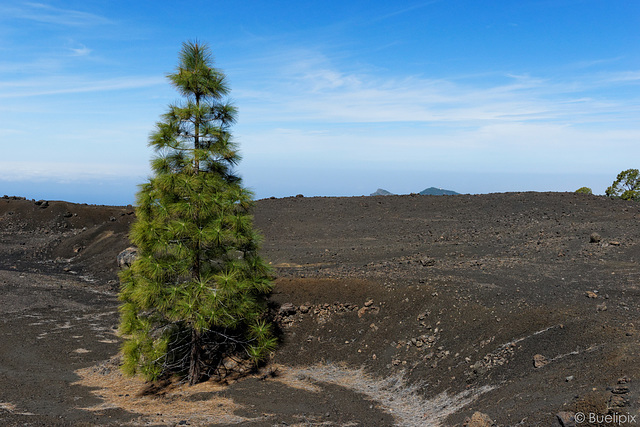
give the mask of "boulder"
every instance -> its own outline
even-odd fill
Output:
[[[138,248],[134,247],[128,247],[117,255],[117,261],[118,267],[122,269],[129,268],[138,257]]]

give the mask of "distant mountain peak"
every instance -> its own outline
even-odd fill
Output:
[[[378,188],[375,192],[370,194],[370,196],[379,196],[394,195],[394,194],[384,189]]]
[[[460,194],[454,191],[433,187],[430,187],[420,192],[419,194],[424,195],[456,195]]]

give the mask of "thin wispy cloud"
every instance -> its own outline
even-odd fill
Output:
[[[443,0],[431,0],[424,2],[418,3],[411,6],[400,9],[380,16],[376,18],[371,21],[373,23],[381,21],[400,15],[410,12],[432,5]]]
[[[602,90],[608,84],[637,81],[640,74],[631,72],[607,74],[606,80],[602,74],[582,77],[570,82],[521,74],[496,75],[497,83],[489,84],[485,81],[480,84],[465,80],[432,79],[416,76],[401,79],[349,73],[327,64],[324,58],[286,63],[282,68],[287,75],[274,76],[270,81],[260,81],[262,90],[249,94],[247,101],[253,120],[282,120],[292,122],[376,123],[381,122],[423,122],[427,123],[480,125],[484,122],[499,121],[509,122],[546,120],[572,122],[602,115],[628,114],[629,104],[610,101]]]
[[[112,21],[104,17],[92,13],[69,9],[58,8],[44,3],[28,2],[22,2],[9,6],[5,5],[0,7],[0,14],[6,19],[17,19],[57,25],[62,26],[79,27],[112,24]]]
[[[19,98],[80,93],[125,90],[161,85],[166,85],[166,79],[162,76],[151,76],[147,77],[135,76],[125,76],[111,79],[91,80],[78,76],[68,76],[60,78],[34,79],[0,82],[0,98]]]
[[[109,179],[133,177],[137,178],[146,174],[146,168],[138,167],[134,167],[130,164],[97,162],[53,162],[35,161],[31,162],[21,161],[0,161],[0,180],[9,181],[21,181],[25,180],[38,181],[72,182],[81,182],[85,180]]]
[[[72,51],[72,56],[81,57],[89,56],[92,51],[92,50],[83,45],[81,47],[77,48],[70,48],[71,53]]]

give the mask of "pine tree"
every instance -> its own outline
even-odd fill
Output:
[[[272,289],[269,268],[258,255],[260,236],[252,229],[252,193],[244,188],[234,170],[240,159],[229,130],[235,119],[236,109],[225,98],[229,91],[224,74],[213,66],[213,59],[208,46],[197,42],[183,43],[178,69],[167,77],[184,99],[181,103],[170,106],[150,136],[149,143],[158,154],[152,161],[153,175],[137,194],[136,221],[131,228],[130,239],[139,249],[139,258],[121,274],[121,314],[120,333],[125,337],[123,370],[130,375],[141,373],[150,381],[168,374],[178,374],[192,384],[212,375],[222,375],[223,362],[231,357],[259,362],[275,349],[276,343],[266,316],[266,297]]]

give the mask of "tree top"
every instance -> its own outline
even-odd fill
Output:
[[[183,43],[179,56],[180,61],[175,72],[167,75],[172,83],[182,95],[199,99],[203,97],[210,97],[215,99],[219,99],[228,94],[229,90],[225,80],[226,76],[222,71],[214,67],[214,60],[210,49],[207,44],[196,41],[188,41]]]

